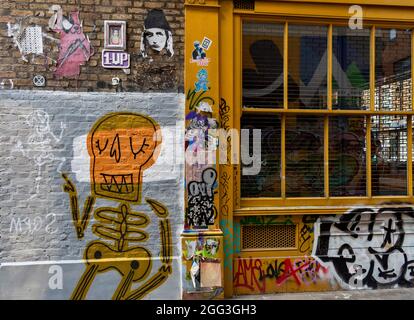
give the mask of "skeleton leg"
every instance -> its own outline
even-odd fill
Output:
[[[143,298],[147,294],[161,285],[168,277],[172,273],[171,262],[171,235],[169,223],[169,219],[165,219],[160,221],[160,227],[162,243],[161,256],[161,260],[163,264],[159,269],[158,272],[137,289],[134,290],[125,297],[125,299],[130,300],[135,300]]]
[[[99,266],[96,264],[89,264],[83,274],[72,294],[71,299],[72,300],[84,300],[94,279],[98,271]]]
[[[134,271],[132,267],[130,268],[132,268],[128,274],[124,275],[118,287],[113,296],[113,300],[121,300],[130,289],[133,281],[134,275]]]
[[[80,218],[80,215],[78,203],[78,197],[75,185],[71,182],[70,178],[68,178],[66,174],[62,174],[63,179],[67,182],[63,186],[64,191],[68,193],[70,198],[70,203],[72,214],[73,221],[75,226],[78,238],[80,239],[84,237],[84,232],[88,224],[90,217],[91,212],[93,211],[93,207],[95,202],[95,197],[89,195],[85,201],[83,211],[82,218]]]

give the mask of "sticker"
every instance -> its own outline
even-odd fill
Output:
[[[42,28],[39,26],[31,26],[33,27],[28,27],[25,29],[24,36],[21,43],[22,49],[22,53],[25,54],[43,54],[43,45]]]
[[[210,38],[204,37],[203,41],[202,42],[201,47],[205,50],[209,50],[210,47],[212,43],[212,40],[208,39]]]
[[[44,76],[40,75],[37,75],[33,77],[33,82],[34,86],[39,87],[44,87],[46,84],[46,80]]]
[[[222,274],[221,269],[221,264],[218,262],[204,262],[202,261],[200,265],[200,269],[201,279],[200,284],[202,288],[211,287],[218,287],[222,286],[221,275]]]
[[[207,52],[210,47],[212,43],[212,42],[209,38],[205,37],[204,37],[203,41],[200,45],[200,41],[196,40],[193,44],[194,45],[194,49],[192,52],[192,58],[189,63],[197,63],[198,66],[208,66],[210,60],[207,56]]]
[[[195,92],[206,91],[208,91],[209,90],[208,85],[209,84],[208,77],[208,71],[205,69],[201,69],[197,74],[197,79],[198,79],[195,83]]]
[[[128,69],[130,66],[130,54],[129,54],[125,52],[112,50],[103,50],[102,53],[102,66],[105,68],[113,68]]]

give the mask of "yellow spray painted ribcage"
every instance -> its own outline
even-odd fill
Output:
[[[121,252],[128,247],[128,242],[140,242],[148,240],[148,234],[142,230],[150,223],[149,219],[145,214],[131,211],[127,204],[122,204],[120,209],[112,208],[101,208],[97,210],[94,215],[95,218],[98,222],[92,228],[94,234],[101,238],[114,241],[115,243],[113,250]]]

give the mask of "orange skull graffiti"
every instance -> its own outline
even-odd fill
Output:
[[[91,184],[92,194],[99,197],[122,200],[140,204],[141,198],[141,185],[143,172],[154,164],[159,154],[159,147],[161,143],[161,133],[158,124],[152,119],[146,116],[132,113],[111,113],[100,119],[93,127],[88,136],[88,151],[91,158]]]

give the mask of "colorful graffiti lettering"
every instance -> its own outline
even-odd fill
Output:
[[[272,260],[265,259],[241,258],[239,257],[235,262],[238,266],[235,268],[234,283],[235,288],[240,287],[246,288],[253,292],[267,293],[276,290],[289,281],[293,281],[298,286],[315,284],[320,280],[325,278],[329,270],[312,257],[303,257],[295,259],[288,258],[279,260],[278,259]],[[269,278],[273,282],[266,282]]]
[[[82,218],[80,215],[76,188],[67,175],[63,174],[65,182],[63,188],[69,195],[73,220],[78,238],[82,238],[89,221],[96,197],[119,202],[118,207],[104,207],[96,209],[94,215],[96,222],[92,228],[93,233],[100,238],[108,241],[95,240],[89,243],[85,250],[86,269],[72,294],[74,300],[84,299],[97,274],[115,270],[122,276],[121,280],[113,296],[115,300],[133,300],[142,298],[165,282],[172,271],[171,262],[171,235],[168,210],[162,203],[146,198],[146,202],[159,219],[159,225],[161,244],[161,259],[162,265],[156,273],[139,287],[132,290],[133,283],[143,281],[151,274],[152,260],[151,253],[143,247],[135,244],[148,241],[148,235],[143,229],[150,223],[150,218],[143,213],[132,211],[130,204],[141,204],[142,176],[143,172],[154,164],[160,151],[158,147],[161,142],[159,126],[153,119],[142,115],[131,113],[111,113],[97,121],[88,136],[88,151],[91,158],[91,189],[92,195],[86,198]]]
[[[235,288],[240,287],[244,287],[249,289],[252,291],[258,291],[262,293],[266,292],[266,283],[261,280],[263,272],[262,268],[263,266],[261,259],[256,259],[250,258],[248,259],[236,259],[235,261],[236,267],[233,267],[234,272],[234,276],[233,280]]]

